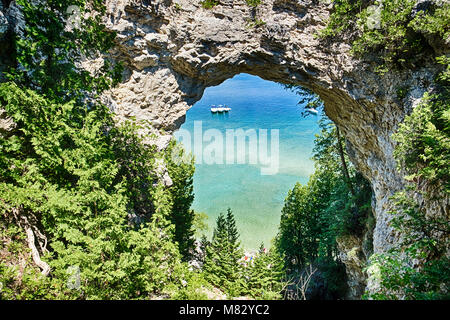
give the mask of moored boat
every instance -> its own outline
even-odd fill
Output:
[[[313,108],[308,108],[305,110],[311,114],[319,115],[318,114],[318,110],[317,110]]]
[[[211,112],[214,113],[218,113],[216,112],[221,113],[231,111],[231,110],[232,109],[227,106],[222,105],[218,105],[217,107],[214,105],[213,104],[210,108]]]

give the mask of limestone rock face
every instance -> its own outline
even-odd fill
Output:
[[[8,31],[9,27],[9,25],[8,21],[3,12],[3,6],[0,2],[0,38],[2,38],[4,34]]]
[[[115,60],[124,62],[125,70],[122,83],[109,93],[109,98],[119,121],[131,118],[150,121],[156,130],[163,129],[168,135],[184,122],[186,111],[202,97],[205,88],[217,85],[239,73],[245,72],[268,80],[307,87],[319,95],[324,102],[327,115],[337,124],[347,139],[347,148],[352,161],[372,184],[375,225],[373,232],[373,252],[378,253],[388,249],[399,240],[400,235],[396,234],[389,225],[390,197],[403,186],[402,177],[397,171],[393,155],[394,144],[391,135],[428,89],[439,68],[431,61],[411,71],[390,71],[382,77],[373,72],[373,62],[356,60],[350,53],[350,47],[345,41],[319,40],[315,35],[325,26],[331,7],[323,0],[265,0],[256,8],[249,7],[244,0],[219,0],[219,5],[207,10],[202,8],[199,0],[106,0],[107,14],[105,21],[109,29],[118,33],[117,42],[112,54]],[[358,239],[341,243],[344,260],[355,279],[353,298],[361,293],[361,280],[365,276],[356,269],[361,267]],[[412,88],[402,100],[396,97],[399,86]],[[449,43],[440,45],[441,51],[448,52]],[[168,138],[163,136],[158,145],[163,148]],[[352,248],[356,248],[356,260],[351,257]]]
[[[363,270],[366,264],[368,258],[365,254],[362,247],[362,241],[359,237],[353,236],[345,236],[337,239],[339,254],[339,258],[345,265],[347,276],[347,284],[349,289],[347,295],[347,299],[358,299],[363,294],[367,284],[367,275]]]

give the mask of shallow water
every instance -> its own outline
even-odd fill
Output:
[[[240,74],[216,87],[207,88],[202,99],[187,112],[186,121],[181,128],[194,135],[194,121],[200,121],[203,133],[209,129],[216,129],[223,134],[225,146],[226,129],[254,129],[258,135],[258,142],[261,142],[260,129],[267,129],[269,143],[272,135],[270,130],[279,129],[278,173],[271,175],[261,175],[261,168],[266,166],[259,163],[249,164],[249,147],[246,151],[246,164],[211,164],[197,163],[194,177],[194,185],[195,199],[193,205],[194,210],[204,212],[209,216],[207,236],[211,236],[219,212],[225,212],[228,207],[232,209],[240,232],[242,245],[246,249],[256,249],[262,241],[268,247],[272,238],[276,235],[284,200],[288,192],[296,182],[306,183],[314,168],[311,160],[314,136],[319,131],[317,115],[306,118],[301,117],[302,108],[297,104],[299,97],[276,83],[265,81],[257,77],[246,74]],[[225,104],[233,109],[227,114],[212,114],[209,107],[214,104]],[[192,148],[198,162],[206,158],[205,154],[199,159],[198,149]],[[268,144],[268,154],[276,160],[276,154],[272,155],[270,151],[271,143]],[[208,145],[205,141],[202,147],[204,152]],[[194,146],[193,136],[190,145]]]

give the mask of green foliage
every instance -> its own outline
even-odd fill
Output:
[[[407,87],[401,86],[403,87],[398,87],[396,91],[397,99],[402,100],[405,98],[409,90],[409,88]]]
[[[395,194],[394,199],[397,206],[396,211],[392,212],[394,216],[391,223],[393,227],[404,235],[403,241],[395,247],[385,253],[374,255],[370,258],[370,265],[367,270],[370,276],[379,283],[379,289],[374,293],[366,293],[365,298],[384,300],[400,299],[405,300],[430,300],[443,299],[448,300],[450,296],[450,271],[448,267],[450,260],[446,255],[450,242],[450,226],[446,217],[434,216],[427,215],[411,197],[409,192],[402,192]]]
[[[309,199],[310,191],[314,187],[311,182],[307,187],[297,183],[293,189],[289,191],[282,212],[280,227],[280,233],[278,239],[278,248],[286,253],[288,263],[294,265],[303,265],[308,261],[314,260],[317,256],[319,244],[317,240],[316,236],[320,231],[320,227],[317,223],[319,210],[316,210],[316,205],[320,203],[320,199]]]
[[[238,240],[238,234],[232,212],[229,208],[225,217],[222,213],[218,216],[211,243],[206,249],[206,255],[203,269],[208,280],[214,285],[224,290],[231,296],[238,296],[240,292],[239,288],[241,284],[237,283],[241,280],[241,270],[238,261],[242,257],[243,253]]]
[[[253,19],[255,20],[249,19],[247,21],[247,27],[250,28],[257,28],[262,26],[266,24],[267,23],[258,18]]]
[[[65,29],[67,4],[64,0],[38,2],[18,1],[23,8],[25,23],[23,36],[15,39],[18,68],[9,71],[9,82],[0,84],[0,106],[15,123],[16,129],[0,139],[0,222],[5,225],[7,221],[25,218],[35,224],[48,239],[47,248],[50,252],[40,257],[51,266],[51,274],[44,279],[32,265],[19,273],[11,265],[2,264],[0,276],[7,285],[7,298],[31,299],[35,298],[138,299],[194,295],[195,285],[187,282],[196,279],[186,264],[181,261],[180,248],[185,252],[193,233],[192,226],[193,213],[188,209],[192,200],[193,162],[178,164],[170,161],[171,149],[160,152],[153,146],[144,143],[144,138],[137,132],[145,132],[145,125],[132,121],[117,125],[107,107],[97,101],[98,94],[112,86],[118,79],[120,68],[110,68],[106,59],[101,70],[92,75],[79,67],[81,56],[100,57],[107,52],[114,38],[101,23],[101,14],[94,18],[82,19],[79,28]],[[161,165],[166,166],[173,178],[173,186],[168,190],[159,183],[158,171]],[[76,1],[71,3],[80,6],[82,13],[91,8],[102,14],[104,8],[100,1]],[[15,239],[19,249],[12,246],[10,253],[16,256],[23,252]],[[68,271],[79,270],[76,276]],[[74,275],[78,288],[73,287]],[[13,217],[16,210],[19,216]]]
[[[201,237],[209,228],[207,222],[208,216],[206,213],[202,212],[195,212],[194,214],[193,227],[195,231],[195,236],[197,237]]]
[[[258,28],[266,24],[266,22],[261,19],[256,17],[257,13],[256,9],[262,2],[262,0],[245,0],[247,5],[251,8],[251,12],[252,18],[246,18],[246,23],[247,21],[246,27],[249,28]]]
[[[182,10],[182,6],[178,3],[174,3],[175,9],[178,11]]]
[[[450,128],[449,87],[450,73],[449,58],[444,56],[436,57],[438,53],[434,48],[447,40],[450,35],[450,5],[448,1],[419,2],[412,0],[389,0],[381,1],[336,0],[328,25],[321,34],[326,37],[339,36],[345,33],[351,35],[353,52],[360,57],[379,55],[381,59],[376,71],[383,73],[392,67],[401,67],[412,68],[421,59],[436,58],[437,62],[446,66],[442,73],[437,76],[435,89],[430,93],[426,93],[420,103],[399,127],[398,132],[392,136],[397,143],[394,152],[399,167],[409,185],[393,197],[396,207],[391,225],[403,235],[403,241],[387,253],[371,257],[372,265],[367,269],[380,284],[379,292],[366,296],[375,299],[448,299],[449,282],[448,261],[444,254],[449,249],[448,237],[449,233],[448,218],[437,212],[426,214],[423,204],[418,204],[411,195],[415,193],[426,202],[434,202],[441,206],[450,192],[449,166],[450,156]],[[409,88],[398,88],[397,97],[403,100]],[[374,4],[379,8],[378,13],[374,12]],[[430,46],[430,41],[434,42],[434,46]]]
[[[403,168],[408,175],[406,180],[418,182],[421,179],[426,179],[437,188],[441,189],[446,192],[450,192],[450,170],[448,165],[450,161],[450,95],[449,58],[442,57],[438,60],[447,66],[447,69],[439,75],[437,81],[438,87],[436,92],[431,94],[426,93],[422,99],[422,101],[404,121],[399,127],[398,132],[393,136],[398,144],[394,152],[394,155],[398,161],[399,168]]]
[[[22,90],[12,83],[0,84],[0,97],[1,105],[20,127],[19,133],[0,141],[0,166],[1,170],[0,193],[2,215],[7,215],[13,207],[20,207],[24,214],[33,214],[38,216],[45,232],[50,239],[51,255],[47,258],[52,270],[52,277],[58,282],[67,282],[67,268],[77,266],[81,272],[82,290],[76,290],[70,293],[79,298],[112,299],[137,298],[147,298],[153,295],[167,295],[174,284],[180,282],[187,270],[181,262],[177,247],[172,240],[173,227],[170,223],[172,204],[170,194],[163,190],[162,185],[156,185],[155,152],[154,148],[143,143],[134,125],[129,124],[119,127],[111,127],[113,117],[101,104],[88,110],[71,102],[61,105],[48,100],[30,90]]]
[[[193,186],[193,177],[195,169],[194,160],[192,156],[185,155],[185,151],[177,145],[175,140],[172,140],[167,148],[165,160],[169,175],[173,183],[169,189],[172,199],[172,212],[170,218],[172,223],[175,227],[175,240],[179,244],[179,249],[186,261],[192,256],[190,252],[194,245],[194,237],[195,231],[194,226],[195,212],[190,209],[194,199]],[[184,159],[187,161],[173,161],[179,159]]]
[[[354,234],[360,235],[365,226],[365,222],[371,211],[370,203],[371,191],[369,184],[350,164],[346,155],[345,160],[350,169],[350,181],[346,181],[337,143],[343,143],[342,138],[338,139],[336,128],[331,122],[321,120],[322,133],[315,139],[314,157],[316,170],[306,185],[297,184],[289,192],[284,205],[281,218],[277,244],[281,251],[286,254],[288,266],[302,266],[312,263],[320,256],[332,257],[335,253],[335,240],[339,235]],[[351,192],[349,185],[350,184],[355,194]]]
[[[448,217],[438,211],[428,214],[422,203],[410,195],[416,193],[427,202],[434,202],[440,205],[446,201],[450,192],[449,183],[450,169],[448,165],[450,158],[450,148],[449,85],[449,58],[441,57],[438,61],[447,66],[437,78],[437,89],[431,94],[425,94],[422,101],[402,123],[394,137],[397,143],[394,152],[399,168],[405,171],[408,184],[405,189],[396,193],[392,199],[396,206],[392,217],[391,225],[402,234],[402,242],[388,252],[371,257],[371,265],[368,269],[373,278],[381,284],[378,292],[366,295],[366,297],[376,299],[449,299],[450,285],[449,259],[447,253],[450,246],[450,228]]]
[[[218,5],[219,3],[219,1],[215,0],[204,0],[200,2],[203,8],[206,9],[210,9]]]
[[[345,31],[352,26],[352,20],[350,17],[360,10],[362,4],[362,0],[333,0],[333,10],[330,16],[327,26],[321,32],[321,36],[328,37],[335,36]]]
[[[376,1],[346,0],[335,0],[332,12],[327,27],[320,33],[324,37],[332,37],[341,35],[345,32],[353,34],[352,41],[353,52],[360,57],[375,53],[381,56],[381,64],[376,68],[378,72],[383,73],[393,66],[402,66],[407,67],[432,50],[425,39],[432,37],[444,40],[450,36],[450,5],[447,1],[427,3],[418,6],[415,0],[394,0]]]
[[[337,259],[337,252],[336,237],[352,234],[360,237],[366,226],[366,221],[371,215],[371,189],[369,184],[355,169],[349,162],[342,146],[344,142],[337,129],[329,120],[321,120],[320,125],[322,129],[321,134],[316,136],[314,152],[315,171],[306,185],[296,184],[286,197],[281,217],[279,231],[276,240],[276,246],[285,257],[285,263],[290,276],[295,276],[310,264],[317,265],[323,282],[328,291],[322,297],[342,297],[344,290],[341,285],[345,280],[345,276],[342,271],[342,266]],[[345,166],[342,161],[342,155],[345,162]]]
[[[268,251],[264,249],[264,245],[262,243],[259,252],[254,256],[252,260],[245,268],[245,277],[247,281],[246,285],[248,289],[247,294],[251,296],[255,299],[274,300],[281,299],[281,293],[285,286],[285,281],[284,262],[283,258],[278,251],[274,248]]]
[[[307,111],[309,109],[319,109],[323,108],[323,103],[319,96],[312,91],[312,90],[299,86],[289,84],[285,85],[284,84],[285,89],[289,90],[299,95],[300,99],[298,102],[298,105],[303,105],[306,111],[302,113],[302,116],[305,117],[309,115]]]
[[[170,298],[174,300],[208,300],[208,297],[205,291],[211,289],[211,285],[204,279],[203,274],[196,272],[192,272],[185,274],[188,276],[186,280],[182,280],[181,287],[177,286],[174,287],[174,291]]]
[[[26,237],[21,229],[17,225],[0,220],[0,254],[1,258],[0,265],[0,300],[11,300],[18,299],[22,300],[31,299],[61,299],[65,297],[61,288],[56,289],[56,284],[51,285],[47,278],[40,274],[40,270],[34,266],[31,260],[30,253],[25,241]]]
[[[110,111],[98,101],[99,94],[114,85],[120,79],[120,65],[112,66],[105,57],[114,40],[114,34],[107,31],[100,18],[105,6],[99,1],[80,0],[70,3],[81,8],[80,26],[66,28],[68,4],[60,0],[30,2],[20,0],[24,15],[25,27],[15,39],[17,68],[9,70],[7,83],[0,83],[0,106],[17,125],[14,131],[2,136],[0,143],[0,226],[9,226],[2,229],[2,241],[8,242],[7,262],[1,250],[0,279],[3,299],[145,299],[153,298],[205,299],[212,282],[233,297],[244,293],[256,297],[279,298],[280,260],[273,255],[259,259],[257,266],[270,271],[256,284],[256,268],[251,278],[256,288],[254,294],[247,282],[249,278],[239,262],[242,256],[237,228],[231,210],[221,217],[210,244],[204,236],[200,246],[207,254],[199,259],[204,262],[205,272],[192,272],[186,262],[193,254],[195,230],[202,229],[202,217],[190,209],[194,197],[192,183],[195,162],[173,140],[165,150],[158,152],[155,146],[146,144],[140,132],[146,132],[146,124],[133,121],[116,124]],[[51,274],[45,278],[30,260],[22,234],[16,224],[23,218],[32,221],[48,240],[46,253],[41,249],[41,259],[51,266]],[[79,66],[82,57],[102,59],[104,63],[100,69],[90,74]],[[172,182],[170,188],[161,184],[161,168],[166,168]],[[28,256],[26,267],[19,270],[15,266],[21,256]],[[207,8],[217,5],[218,1],[203,1]],[[83,14],[94,12],[100,13],[93,18],[83,18]],[[269,262],[273,268],[263,267]]]
[[[246,0],[247,5],[251,7],[256,7],[262,3],[262,0]]]
[[[203,273],[206,279],[214,286],[224,291],[228,297],[236,297],[242,295],[249,296],[255,299],[281,299],[281,292],[284,288],[284,280],[285,276],[283,258],[275,249],[268,252],[261,247],[257,255],[253,256],[251,261],[243,259],[244,251],[240,248],[239,235],[231,209],[228,209],[226,216],[221,213],[217,219],[213,235],[212,241],[208,242],[205,237],[201,240],[202,246],[206,250],[206,254],[204,258]]]
[[[87,93],[94,95],[106,90],[120,79],[121,65],[112,66],[105,58],[102,65],[93,75],[85,70],[81,70],[77,66],[83,57],[96,58],[105,53],[112,47],[115,34],[107,31],[105,26],[101,23],[101,13],[89,18],[83,18],[83,13],[104,12],[105,8],[101,1],[77,0],[69,2],[62,0],[56,0],[32,2],[25,0],[18,0],[25,23],[25,28],[16,37],[15,44],[16,50],[15,57],[20,68],[11,69],[9,77],[22,85],[29,85],[38,92],[54,99],[57,98],[64,102],[73,99],[82,99]],[[66,11],[70,5],[78,6],[80,10],[80,22],[79,28],[67,28],[68,18],[71,19]]]
[[[368,270],[374,280],[378,280],[380,284],[379,288],[376,293],[370,294],[366,293],[363,297],[364,299],[387,300],[395,300],[399,299],[406,300],[448,300],[450,297],[448,293],[450,286],[450,274],[448,270],[448,266],[450,262],[449,258],[443,258],[437,261],[431,261],[427,262],[419,269],[410,263],[414,258],[409,254],[402,258],[406,254],[398,250],[392,250],[385,254],[373,255],[371,258],[371,265]]]

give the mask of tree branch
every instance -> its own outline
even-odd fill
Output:
[[[35,238],[34,233],[31,228],[32,227],[27,226],[25,229],[27,236],[28,247],[31,249],[31,252],[34,263],[40,268],[42,269],[41,273],[45,276],[49,275],[50,269],[49,265],[45,262],[41,260],[39,253],[35,245]]]

